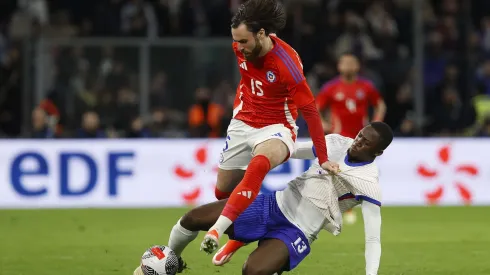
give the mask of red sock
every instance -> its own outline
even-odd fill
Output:
[[[226,192],[220,191],[216,186],[215,191],[215,197],[219,200],[225,199],[230,197],[231,193],[232,192]]]
[[[235,188],[223,210],[222,215],[228,218],[232,221],[235,221],[240,214],[245,211],[248,206],[254,201],[260,190],[262,182],[270,169],[270,162],[266,156],[258,155],[251,160],[245,173],[244,177],[237,187]]]

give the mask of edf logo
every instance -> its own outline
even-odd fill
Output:
[[[104,163],[97,163],[95,159],[86,153],[80,152],[61,152],[55,162],[49,163],[47,159],[41,154],[35,151],[27,151],[16,156],[11,163],[10,172],[10,176],[12,187],[19,195],[26,196],[41,196],[46,195],[49,191],[47,186],[30,187],[25,183],[29,178],[33,178],[46,177],[53,174],[53,167],[55,164],[59,170],[54,180],[59,183],[59,196],[82,196],[90,193],[96,186],[101,176],[100,169],[107,169],[107,178],[101,180],[105,183],[107,179],[107,194],[110,196],[116,196],[118,192],[118,180],[122,177],[132,176],[133,172],[130,168],[122,169],[118,164],[123,160],[130,160],[134,159],[134,152],[109,152]],[[86,176],[78,177],[85,174],[73,168],[79,168],[81,163],[85,166]],[[74,178],[70,174],[77,175],[77,189],[73,188],[73,183],[69,180]]]

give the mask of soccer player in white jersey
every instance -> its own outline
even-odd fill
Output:
[[[393,134],[389,126],[382,122],[374,122],[361,130],[355,139],[349,138],[334,134],[326,136],[326,142],[329,149],[329,160],[339,164],[341,170],[335,174],[328,173],[316,162],[304,173],[290,182],[285,190],[259,196],[226,232],[230,238],[247,243],[259,241],[258,247],[251,253],[243,267],[242,274],[250,275],[255,274],[273,275],[292,270],[309,254],[311,244],[317,237],[320,231],[324,229],[335,235],[341,233],[342,223],[342,213],[357,205],[361,204],[365,228],[365,247],[366,275],[376,275],[379,267],[381,252],[380,236],[381,226],[381,193],[378,181],[378,170],[375,160],[392,142]],[[180,257],[185,247],[196,238],[199,231],[207,231],[216,221],[226,203],[226,199],[198,207],[185,214],[172,229],[168,244],[179,257],[182,271],[183,263]],[[294,158],[311,159],[316,158],[313,142],[298,142],[293,155]],[[229,251],[223,264],[229,261],[235,251]]]

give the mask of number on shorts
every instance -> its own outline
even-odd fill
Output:
[[[228,150],[229,145],[228,144],[228,140],[230,140],[231,139],[229,135],[226,137],[225,143],[225,147],[224,145],[223,151],[224,153],[227,149]]]
[[[303,253],[307,248],[307,244],[303,241],[301,237],[298,237],[298,238],[293,244],[295,248],[299,254]]]

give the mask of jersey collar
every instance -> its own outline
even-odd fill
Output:
[[[357,167],[366,165],[371,163],[375,160],[363,162],[358,162],[354,163],[349,161],[348,158],[348,153],[347,153],[344,159],[344,163],[349,166],[353,167]]]

